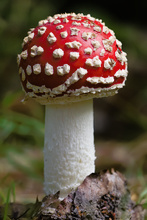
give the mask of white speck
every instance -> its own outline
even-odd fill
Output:
[[[118,46],[119,47],[122,49],[122,45],[121,41],[120,41],[116,39],[116,43]]]
[[[66,86],[68,87],[78,81],[79,79],[77,72],[76,70],[72,75],[72,76],[68,78],[65,82]]]
[[[63,50],[59,48],[60,49],[55,49],[53,52],[53,57],[56,58],[60,58],[64,56],[64,51]]]
[[[32,48],[31,46],[31,51],[30,56],[33,57],[38,56],[36,55],[41,55],[44,51],[44,50],[41,46],[37,47],[35,44]]]
[[[98,56],[96,56],[92,59],[88,58],[85,63],[86,65],[94,67],[101,67],[101,61]]]
[[[30,56],[32,57],[37,56],[37,48],[38,48],[35,44],[32,48],[31,46],[31,51]]]
[[[70,66],[68,64],[64,64],[63,67],[65,75],[66,73],[67,75],[70,71]]]
[[[107,26],[103,26],[103,33],[108,34],[110,30],[109,29]]]
[[[122,60],[121,55],[121,51],[117,50],[116,50],[115,55],[117,59],[121,62]]]
[[[101,32],[101,27],[100,26],[96,26],[92,28],[94,29],[94,30],[98,32]]]
[[[55,42],[56,42],[57,38],[55,36],[52,32],[50,32],[47,38],[48,42],[51,44]]]
[[[115,53],[115,55],[117,59],[117,60],[121,62],[121,65],[125,65],[123,64],[127,62],[127,57],[126,59],[127,54],[125,52],[121,51],[119,51],[119,48]]]
[[[79,78],[81,78],[88,73],[87,69],[81,68],[81,67],[77,69],[77,71]]]
[[[58,19],[53,22],[54,24],[58,24],[62,22]]]
[[[68,42],[64,44],[69,48],[72,48],[79,49],[82,45],[80,42],[76,41],[71,41],[73,42]]]
[[[62,38],[66,38],[68,35],[67,31],[63,31],[65,32],[61,32],[60,34]]]
[[[108,59],[104,61],[104,68],[112,70],[113,68],[116,64],[116,62],[112,59],[108,58]]]
[[[81,30],[77,28],[70,28],[71,32],[71,36],[77,36],[79,31]]]
[[[27,31],[28,35],[34,31],[36,29],[34,28],[30,28],[28,32]]]
[[[103,48],[100,53],[100,56],[104,56],[105,52],[105,49]]]
[[[29,40],[27,35],[23,40],[22,47],[26,44],[27,44]]]
[[[107,39],[105,39],[104,38],[103,43],[105,50],[106,50],[111,52],[112,50],[112,46],[116,39],[115,36],[111,36]]]
[[[28,53],[26,49],[25,52],[24,50],[21,54],[21,56],[23,59],[27,59],[28,55]]]
[[[87,18],[91,21],[95,21],[95,18],[90,15],[89,13],[87,16]]]
[[[71,25],[80,26],[81,26],[81,23],[75,21],[71,23],[73,24]]]
[[[63,21],[64,23],[68,23],[70,21],[66,18],[64,18]]]
[[[100,77],[88,77],[86,80],[86,81],[91,83],[92,84],[98,84],[99,80]]]
[[[127,57],[126,59],[127,54],[125,52],[121,51],[120,53],[118,49],[115,53],[115,55],[118,61],[119,60],[121,63],[121,65],[125,65],[123,64],[127,62]]]
[[[28,36],[28,40],[31,41],[34,37],[34,31],[32,34],[31,32]]]
[[[114,41],[115,43],[116,37],[114,36],[110,36],[108,40],[109,40],[109,44],[112,45],[113,45]]]
[[[45,74],[48,75],[48,76],[53,75],[54,71],[53,66],[48,63],[46,63],[45,66]]]
[[[40,64],[36,64],[34,65],[33,66],[33,73],[37,75],[41,73],[41,65]]]
[[[58,66],[57,69],[57,75],[64,76],[62,75],[66,75],[64,73],[63,66]]]
[[[37,55],[41,55],[44,51],[44,50],[40,45],[37,49]]]
[[[83,22],[83,26],[87,28],[91,28],[90,24],[87,22]]]
[[[47,19],[49,23],[52,23],[55,19],[53,17],[49,16]]]
[[[105,40],[102,40],[105,50],[109,51],[110,53],[112,50],[112,45],[111,47],[110,43],[108,39],[103,39]]]
[[[126,77],[128,73],[128,71],[124,69],[120,70],[118,70],[115,74],[114,76],[118,78],[121,77]]]
[[[93,66],[96,67],[101,67],[101,61],[98,56],[97,56],[93,58]]]
[[[19,69],[19,74],[21,74],[23,69],[22,68],[21,66]]]
[[[88,71],[86,69],[82,68],[79,68],[65,81],[65,85],[68,87],[73,84],[80,80],[82,77],[86,75]]]
[[[92,84],[97,84],[101,83],[106,84],[110,84],[114,82],[114,77],[112,77],[108,76],[107,78],[101,77],[88,77],[86,80],[86,81],[91,83]]]
[[[91,38],[91,34],[93,33],[89,32],[84,32],[82,34],[82,38],[85,40],[89,40],[87,39]]]
[[[62,84],[52,89],[52,93],[57,95],[60,94],[61,94],[67,90],[67,86],[66,88],[65,84]]]
[[[43,26],[38,29],[38,34],[39,36],[43,35],[46,31],[47,27]]]
[[[56,14],[52,17],[55,19],[56,19],[60,18],[61,14]]]
[[[73,60],[75,60],[79,58],[79,52],[70,52],[70,58]]]
[[[32,72],[32,68],[29,64],[26,69],[26,71],[27,75],[31,75]]]
[[[113,30],[109,29],[110,33],[114,36],[115,36],[115,34]]]
[[[59,25],[55,27],[57,28],[55,29],[59,30],[64,28],[64,26],[63,25]]]
[[[91,32],[83,32],[82,34],[82,38],[85,40],[96,38],[96,34]]]
[[[41,26],[49,22],[48,21],[46,18],[45,20],[41,20],[38,22],[38,26]]]
[[[89,66],[93,66],[93,59],[88,58],[85,63],[85,64]]]
[[[22,81],[25,81],[26,77],[25,72],[22,68]]]
[[[20,65],[21,57],[21,55],[19,53],[17,56],[17,64]]]
[[[100,42],[96,40],[92,40],[91,43],[94,48],[94,51],[99,48],[101,47],[101,46]]]
[[[70,71],[70,66],[67,64],[62,65],[64,66],[58,66],[57,69],[57,74],[61,76],[62,76],[69,73]]]
[[[78,15],[73,15],[71,19],[72,20],[74,20],[81,21],[81,17],[77,14]]]
[[[90,54],[88,55],[92,54],[92,49],[89,47],[88,47],[84,49],[84,53],[86,54]]]
[[[27,32],[29,36],[35,29],[36,28],[34,28],[29,28],[31,29]]]

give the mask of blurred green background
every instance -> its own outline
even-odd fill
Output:
[[[73,4],[68,0],[0,0],[0,203],[5,202],[8,189],[13,185],[15,189],[15,199],[20,202],[29,201],[35,201],[37,194],[41,198],[43,195],[42,184],[43,186],[43,155],[44,117],[44,107],[33,101],[29,101],[25,104],[20,103],[24,95],[21,89],[16,61],[17,54],[21,52],[21,44],[29,29],[36,26],[39,20],[45,19],[48,15],[52,16],[57,13],[71,12],[89,14],[104,21],[109,28],[113,29],[117,37],[123,44],[123,51],[127,52],[129,64],[129,73],[125,88],[118,92],[120,93],[113,97],[94,100],[95,120],[95,136],[96,156],[98,157],[96,161],[96,170],[104,169],[112,167],[122,172],[127,177],[132,193],[132,198],[137,201],[140,201],[147,206],[147,36],[146,13],[147,4],[146,1],[134,1],[129,4],[126,0],[122,2],[112,1],[107,2],[93,1],[88,2],[75,0]]]

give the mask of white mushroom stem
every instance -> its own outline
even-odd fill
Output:
[[[73,103],[52,105],[46,105],[45,128],[45,135],[44,158],[44,173],[45,177],[44,188],[46,194],[53,194],[60,190],[60,199],[64,198],[69,193],[74,189],[80,185],[87,175],[95,171],[95,150],[94,146],[93,123],[93,100],[91,100]]]

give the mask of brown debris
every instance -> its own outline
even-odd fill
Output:
[[[44,197],[46,198],[42,202],[42,206],[39,213],[37,220],[56,219],[60,220],[65,219],[72,219],[76,220],[81,219],[90,219],[94,220],[98,219],[103,220],[103,219],[114,220],[144,220],[144,212],[141,206],[137,206],[131,201],[130,197],[130,193],[127,186],[126,180],[122,174],[118,172],[114,172],[114,170],[110,171],[104,171],[97,174],[93,174],[89,175],[77,189],[69,194],[64,200],[60,202],[57,198],[59,195],[59,193],[53,196]]]
[[[111,171],[103,171],[98,174],[94,173],[88,176],[78,188],[70,193],[64,200],[60,201],[59,198],[59,191],[54,195],[50,195],[43,198],[42,202],[39,202],[37,199],[35,204],[31,204],[23,205],[14,203],[9,205],[8,213],[9,219],[46,220],[54,219],[59,220],[80,220],[78,219],[87,220],[144,220],[145,211],[143,209],[141,205],[136,205],[131,199],[126,180],[124,176],[120,173],[116,172],[112,169]],[[0,207],[0,219],[3,219],[4,208]]]

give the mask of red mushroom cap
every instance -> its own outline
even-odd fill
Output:
[[[54,17],[49,17],[45,20],[40,21],[38,25],[35,29],[31,29],[28,33],[28,36],[23,39],[23,49],[22,53],[18,55],[18,61],[20,78],[27,97],[35,98],[38,101],[43,104],[54,103],[60,103],[66,101],[77,101],[83,99],[88,99],[94,97],[102,97],[115,94],[119,88],[124,86],[128,71],[127,70],[127,62],[126,53],[121,50],[121,42],[116,39],[114,32],[107,27],[105,25],[102,21],[94,18],[89,15],[77,14],[73,13],[69,14],[63,14],[54,15]]]

